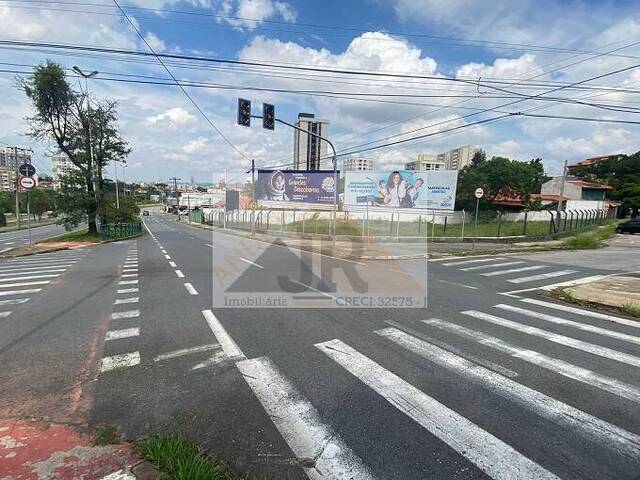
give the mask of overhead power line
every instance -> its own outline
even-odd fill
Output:
[[[158,61],[180,89],[207,122],[234,151],[247,160],[250,159],[230,141],[219,128],[215,125],[204,111],[174,76],[169,68],[164,63],[142,34],[134,23],[120,6],[117,0],[113,0],[115,4],[122,13],[122,14],[153,55],[157,58]]]

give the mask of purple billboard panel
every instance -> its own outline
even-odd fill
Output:
[[[256,199],[261,201],[304,203],[333,204],[335,191],[334,172],[330,170],[323,171],[285,170],[258,170],[258,175],[256,187]]]

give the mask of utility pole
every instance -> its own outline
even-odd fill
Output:
[[[560,193],[557,206],[557,224],[556,231],[559,231],[560,227],[560,217],[562,209],[563,203],[564,192],[567,175],[567,160],[565,160],[563,170],[562,178],[562,182],[560,188]]]
[[[174,185],[174,199],[175,199],[178,216],[178,220],[180,216],[180,213],[177,196],[177,181],[182,179],[174,177],[172,177],[168,179],[170,180],[168,181],[172,181]]]
[[[20,213],[19,204],[19,174],[18,167],[19,169],[18,162],[18,147],[13,147],[14,149],[15,176],[15,212],[18,229],[21,227]]]
[[[118,213],[120,209],[119,196],[118,178],[117,173],[117,160],[114,160],[115,181],[116,204],[116,205]]]

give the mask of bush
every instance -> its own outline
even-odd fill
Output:
[[[6,226],[7,223],[5,213],[3,210],[0,210],[0,227],[2,227]]]

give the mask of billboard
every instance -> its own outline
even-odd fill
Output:
[[[449,209],[454,210],[458,170],[431,170],[425,171],[403,170],[374,172],[366,171],[347,171],[345,175],[344,205],[384,207],[394,208]]]
[[[258,177],[256,187],[256,200],[285,202],[308,203],[333,204],[335,188],[334,175],[333,170],[314,171],[296,170],[258,170]]]

